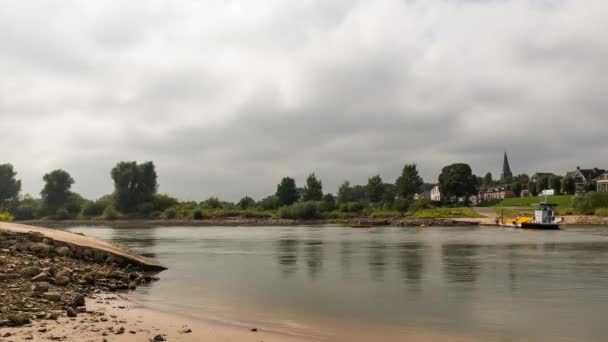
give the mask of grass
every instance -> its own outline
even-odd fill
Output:
[[[503,201],[503,206],[513,207],[517,207],[530,206],[537,203],[544,202],[545,198],[544,196],[536,196],[538,197],[516,198],[508,198]],[[558,196],[547,196],[547,202],[557,204],[559,208],[571,208],[574,196],[575,195],[562,195]],[[500,206],[500,202],[496,202],[495,206]]]
[[[9,213],[3,212],[5,213],[0,213],[0,221],[8,222],[12,222],[14,219],[14,217]]]
[[[480,215],[472,209],[468,207],[457,207],[455,208],[439,208],[425,209],[415,212],[411,217],[418,218],[480,218],[484,217]]]

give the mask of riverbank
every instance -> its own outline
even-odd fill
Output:
[[[127,220],[45,220],[27,221],[19,222],[27,225],[51,228],[63,228],[77,226],[100,226],[118,228],[174,227],[181,227],[186,226],[190,227],[223,226],[229,227],[240,226],[250,226],[254,227],[261,226],[273,227],[306,225],[307,226],[344,225],[349,226],[360,222],[362,218],[343,219],[309,220],[267,219],[233,218],[227,219],[197,220],[143,220],[139,219]],[[414,227],[421,226],[456,226],[477,225],[485,223],[483,219],[449,218],[406,218],[368,219],[365,220],[374,226],[410,226]]]

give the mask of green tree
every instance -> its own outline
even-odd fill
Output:
[[[276,196],[279,198],[281,205],[291,205],[299,200],[299,196],[296,185],[295,180],[289,177],[284,177],[280,183],[277,186]]]
[[[396,194],[396,186],[393,184],[384,183],[384,192],[382,198],[382,202],[387,206],[391,208],[395,200]]]
[[[562,183],[561,177],[557,176],[551,176],[549,180],[549,188],[554,190],[555,191],[555,195],[560,195],[561,193],[561,181]]]
[[[215,209],[222,208],[222,204],[220,200],[216,197],[209,197],[208,199],[200,203],[201,207],[202,207],[206,209]]]
[[[175,198],[165,194],[160,194],[156,193],[158,194],[154,194],[152,203],[153,205],[153,210],[159,212],[163,212],[167,209],[171,207],[177,206],[180,202]]]
[[[17,174],[14,170],[13,165],[9,164],[2,164],[0,167],[0,210],[7,207],[10,203],[16,201],[21,190],[21,181],[16,179]]]
[[[549,177],[547,176],[542,176],[540,177],[539,177],[536,183],[536,190],[537,194],[539,194],[544,190],[548,189],[549,187]]]
[[[336,202],[335,197],[331,194],[328,193],[323,196],[322,205],[322,211],[328,212],[336,209]]]
[[[476,176],[472,175],[472,170],[468,164],[460,163],[456,163],[444,167],[439,177],[439,185],[442,192],[448,200],[452,197],[465,197],[465,204],[468,200],[468,196],[476,193]]]
[[[594,181],[588,181],[584,186],[584,191],[587,192],[592,192],[597,190],[597,183]]]
[[[258,204],[265,210],[275,210],[279,208],[280,206],[280,202],[279,198],[275,195],[271,195],[261,200]]]
[[[307,184],[305,188],[304,187],[304,192],[303,197],[304,201],[320,201],[323,197],[322,187],[322,183],[316,176],[314,172],[308,176],[307,180]]]
[[[489,172],[487,172],[483,179],[483,184],[481,184],[485,187],[489,187],[493,186],[494,183],[492,174]]]
[[[127,213],[135,212],[145,203],[153,203],[154,197],[158,187],[157,176],[153,162],[148,162],[140,164],[136,162],[123,162],[118,163],[111,171],[111,176],[114,181],[115,191],[114,193],[116,209],[122,212]]]
[[[394,209],[399,211],[402,217],[406,213],[411,204],[412,203],[410,199],[404,198],[397,198],[394,202],[393,207]]]
[[[518,197],[520,196],[523,188],[523,185],[518,181],[517,181],[512,184],[512,190],[514,194]]]
[[[536,183],[534,183],[531,179],[528,183],[528,187],[529,195],[533,197],[537,196],[538,194]]]
[[[43,178],[45,185],[41,192],[44,210],[47,214],[54,215],[59,209],[64,208],[65,210],[71,195],[70,187],[74,184],[74,180],[69,173],[63,170],[59,169],[46,174],[45,174]]]
[[[403,169],[401,174],[396,181],[397,194],[402,198],[413,199],[415,195],[423,184],[423,180],[419,175],[416,164],[406,164]]]
[[[569,195],[574,195],[576,191],[576,182],[574,178],[572,177],[564,177],[562,180],[562,186],[561,184],[562,192]]]
[[[256,203],[252,198],[248,196],[243,196],[245,197],[241,198],[237,205],[240,209],[245,210],[256,205],[254,204]]]
[[[368,179],[366,190],[366,197],[370,202],[375,204],[381,202],[385,189],[382,178],[378,174]]]
[[[352,189],[349,181],[344,181],[344,183],[339,187],[337,199],[338,204],[345,204],[350,202],[354,200],[353,199]]]

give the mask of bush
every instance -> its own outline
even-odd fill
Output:
[[[54,220],[67,220],[71,218],[73,218],[72,217],[69,212],[66,208],[62,208],[58,209],[53,217]]]
[[[192,213],[192,218],[196,220],[202,220],[204,218],[202,209],[198,208],[199,209],[195,209]]]
[[[280,201],[278,197],[274,195],[272,195],[261,200],[258,204],[260,206],[265,210],[275,210],[279,208],[280,206]]]
[[[286,219],[299,219],[306,220],[318,218],[322,217],[320,210],[318,210],[318,202],[309,201],[305,202],[297,202],[289,206],[285,206],[279,209],[279,217]]]
[[[340,205],[339,208],[340,211],[345,212],[358,213],[362,211],[365,207],[362,203],[358,202],[349,202]]]
[[[201,207],[202,207],[206,209],[215,209],[222,208],[222,204],[218,198],[214,197],[211,197],[205,201],[201,203]]]
[[[36,218],[37,212],[37,208],[31,205],[27,204],[22,204],[18,206],[17,207],[13,212],[15,220],[32,220]]]
[[[6,222],[10,222],[14,221],[14,218],[10,213],[6,212],[2,212],[4,213],[0,213],[0,221]]]
[[[172,197],[165,194],[155,194],[152,201],[154,211],[158,211],[162,212],[169,208],[175,206],[179,203],[177,199]]]
[[[82,209],[82,216],[87,217],[95,217],[102,216],[104,211],[107,207],[107,203],[97,200],[99,201],[90,201],[84,204],[83,208]]]
[[[155,207],[153,203],[151,202],[148,202],[140,204],[137,207],[137,211],[144,216],[149,217],[155,209]]]
[[[412,206],[412,210],[415,211],[417,211],[425,209],[430,209],[434,207],[431,202],[430,199],[422,198],[419,199],[413,202]]]
[[[175,219],[177,216],[177,212],[176,208],[167,208],[163,213],[162,217],[165,219]]]
[[[596,209],[604,208],[608,208],[608,193],[604,192],[590,192],[584,195],[575,197],[573,204],[573,208],[578,214],[589,215],[593,215]]]
[[[118,211],[113,207],[115,206],[109,206],[105,208],[103,214],[103,218],[107,220],[115,220],[120,218],[120,215]]]
[[[599,208],[595,210],[595,215],[597,216],[604,217],[608,217],[608,208]]]

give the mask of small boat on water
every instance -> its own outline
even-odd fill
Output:
[[[535,205],[534,216],[525,215],[514,218],[504,218],[503,214],[498,220],[498,224],[504,227],[510,227],[528,229],[558,229],[563,220],[562,218],[556,216],[556,204],[553,204],[544,202]]]

